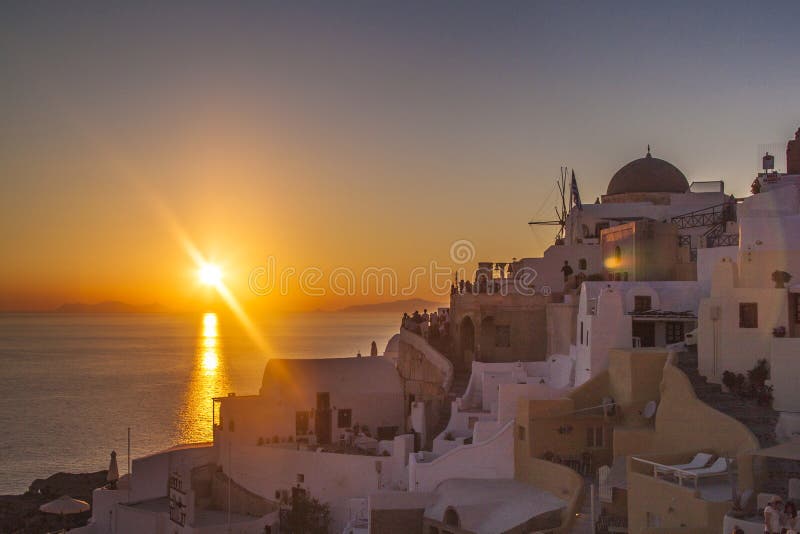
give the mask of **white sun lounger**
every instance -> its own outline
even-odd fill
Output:
[[[726,474],[728,470],[728,465],[732,461],[724,457],[720,457],[710,466],[705,468],[688,470],[677,470],[679,481],[685,478],[690,478],[694,479],[695,487],[697,487],[699,480],[703,478],[707,478],[719,476]]]
[[[660,468],[659,472],[667,472],[671,469],[688,470],[692,470],[704,468],[709,464],[714,455],[707,453],[697,453],[689,463],[673,465],[666,466],[670,469]]]
[[[718,475],[727,471],[728,463],[728,459],[724,457],[720,457],[711,466],[704,468],[691,470],[692,476],[699,478],[703,478]]]

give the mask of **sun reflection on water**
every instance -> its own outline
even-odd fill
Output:
[[[219,333],[219,319],[215,313],[205,313],[202,318],[200,329],[196,344],[194,362],[191,375],[186,392],[184,404],[180,415],[179,440],[183,443],[208,441],[212,439],[212,398],[225,395],[229,388],[229,381],[227,364],[222,351],[222,345]]]

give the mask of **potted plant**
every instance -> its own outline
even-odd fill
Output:
[[[785,337],[786,333],[786,327],[784,326],[779,326],[775,328],[773,328],[773,336],[777,338],[781,338]]]

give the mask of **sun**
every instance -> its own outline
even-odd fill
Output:
[[[213,286],[219,286],[222,280],[222,270],[214,264],[206,263],[200,267],[198,274],[200,282],[206,285]]]

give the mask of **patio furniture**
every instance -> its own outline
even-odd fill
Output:
[[[707,453],[697,453],[689,463],[672,465],[666,466],[669,468],[657,468],[660,473],[667,473],[673,470],[691,470],[705,468],[715,455]]]

